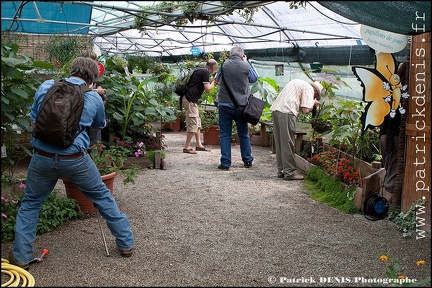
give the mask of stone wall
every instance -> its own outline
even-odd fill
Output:
[[[36,60],[44,61],[48,61],[48,55],[47,51],[43,48],[44,44],[54,35],[33,34],[25,33],[12,33],[2,32],[2,45],[11,42],[19,45],[19,53],[21,53],[34,58]],[[86,37],[90,36],[83,36],[83,44]],[[66,34],[65,37],[69,37]]]

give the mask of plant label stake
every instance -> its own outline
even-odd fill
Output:
[[[95,204],[95,206],[96,216],[98,221],[101,232],[101,233],[105,248],[107,257],[109,257],[110,256],[109,251],[106,240],[102,225],[100,220],[101,216],[98,209]]]

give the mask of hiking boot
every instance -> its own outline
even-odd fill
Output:
[[[129,249],[124,249],[126,250],[119,249],[120,251],[120,255],[123,257],[131,257],[133,253],[133,248]]]
[[[250,163],[244,163],[244,167],[247,168],[251,168],[252,166],[252,162],[248,162]]]
[[[283,180],[293,181],[291,180],[304,180],[304,176],[302,175],[294,174],[290,176],[285,176],[284,175]]]
[[[223,166],[221,163],[218,167],[218,169],[226,171],[230,170],[229,169],[229,167]]]
[[[17,266],[25,270],[28,270],[29,266],[29,264],[27,263],[23,264],[25,263],[20,263],[16,261],[13,255],[12,249],[10,252],[9,250],[8,260],[10,264]]]

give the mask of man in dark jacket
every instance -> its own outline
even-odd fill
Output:
[[[217,80],[220,85],[218,96],[219,122],[221,154],[219,169],[224,170],[229,170],[231,163],[231,138],[233,121],[235,121],[238,135],[240,143],[241,157],[245,168],[251,168],[254,159],[252,155],[247,121],[243,119],[231,99],[228,93],[227,87],[230,89],[237,102],[239,109],[243,109],[250,94],[249,83],[255,83],[259,77],[252,66],[248,61],[243,49],[236,46],[231,49],[230,54],[230,58],[223,63],[217,76]],[[223,73],[224,79],[220,74]]]

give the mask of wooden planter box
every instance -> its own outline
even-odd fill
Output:
[[[385,175],[385,168],[380,168],[375,164],[373,164],[362,161],[364,167],[362,173],[370,172],[365,176],[365,180],[362,187],[357,187],[354,196],[354,203],[355,207],[361,211],[363,210],[363,204],[367,196],[371,193],[375,193],[380,190],[383,179]],[[316,166],[299,155],[295,154],[296,160],[297,168],[305,172]],[[346,155],[341,157],[347,157]]]
[[[142,168],[150,168],[152,167],[154,163],[151,160],[144,157],[127,157],[129,158],[125,161],[123,166],[122,169],[128,169],[132,168],[132,165],[135,164],[141,167]]]

